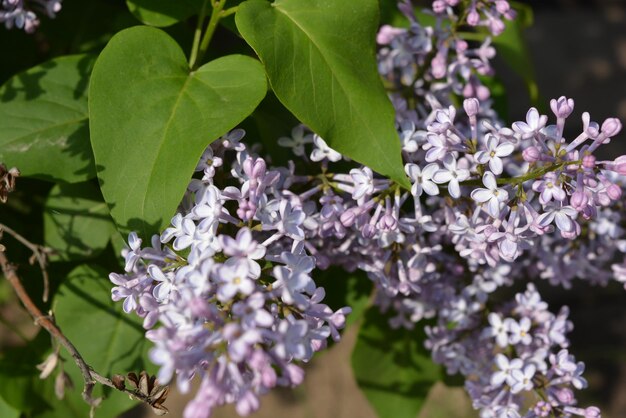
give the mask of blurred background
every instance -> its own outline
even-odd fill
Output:
[[[575,110],[566,127],[566,137],[576,136],[581,130],[580,113],[590,111],[593,120],[601,122],[606,118],[616,116],[626,123],[626,0],[538,0],[523,2],[534,8],[534,25],[525,32],[535,71],[540,94],[544,102],[562,95],[576,99]],[[571,335],[572,349],[578,359],[587,363],[586,377],[591,387],[580,396],[581,405],[593,404],[602,407],[604,418],[626,418],[626,291],[615,282],[606,288],[594,288],[579,284],[570,291],[543,285],[540,289],[554,313],[563,305],[570,306],[574,330]],[[375,418],[375,414],[357,387],[350,368],[350,355],[358,329],[354,326],[346,331],[343,341],[315,359],[309,367],[305,384],[295,390],[276,391],[262,398],[262,408],[254,417],[265,418]],[[462,388],[450,388],[441,383],[431,389],[426,405],[420,414],[419,418],[462,418],[477,417]],[[0,318],[0,348],[18,345],[20,341],[15,332],[31,336],[37,332],[31,321],[5,293],[11,290],[0,284]],[[496,71],[507,88],[509,120],[523,120],[530,103],[524,82],[502,62],[496,59]],[[173,392],[166,403],[172,417],[180,417],[188,398]],[[626,153],[626,132],[622,132],[605,150],[606,158]],[[126,418],[155,416],[150,412],[139,407],[125,414]],[[237,417],[232,408],[225,408],[214,413],[215,418]],[[0,81],[4,81],[2,68],[10,57],[0,57]]]

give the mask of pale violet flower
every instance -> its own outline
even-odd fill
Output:
[[[514,145],[510,143],[499,143],[499,142],[496,136],[488,134],[487,137],[487,149],[479,151],[475,154],[476,161],[481,164],[488,164],[490,169],[494,174],[498,175],[503,172],[503,166],[502,157],[506,157],[513,153],[514,149]]]
[[[357,200],[365,196],[371,195],[374,191],[374,184],[373,173],[371,169],[367,167],[363,167],[362,169],[354,169],[350,170],[350,175],[354,183],[354,190],[352,194],[353,199]]]
[[[291,137],[282,137],[278,139],[278,144],[284,147],[291,148],[293,153],[297,156],[304,156],[305,149],[305,145],[313,142],[313,134],[305,134],[305,130],[304,126],[300,125],[292,129]]]
[[[498,353],[495,357],[495,362],[499,370],[493,373],[490,380],[491,385],[498,387],[499,386],[506,382],[510,387],[515,381],[512,375],[513,371],[519,371],[523,366],[523,362],[521,359],[517,359],[509,360],[504,354]]]
[[[477,188],[471,192],[471,198],[478,203],[487,203],[487,210],[490,215],[494,217],[498,217],[500,212],[501,205],[508,200],[508,193],[506,190],[497,187],[497,183],[494,174],[488,171],[483,176],[483,183],[487,188]]]
[[[412,196],[419,197],[424,192],[429,195],[433,196],[439,194],[439,189],[436,183],[432,181],[432,177],[437,170],[439,170],[439,166],[435,163],[428,164],[422,169],[416,164],[409,163],[405,167],[405,171],[413,183],[411,190]]]
[[[536,366],[533,364],[528,364],[523,369],[516,369],[511,371],[511,379],[512,381],[510,385],[511,387],[511,393],[515,394],[524,391],[528,391],[533,388],[533,384],[532,379],[536,372]]]
[[[538,225],[545,227],[555,222],[560,231],[567,233],[575,231],[576,225],[575,220],[578,214],[576,210],[570,206],[563,206],[559,207],[555,205],[546,208],[546,212],[540,215],[538,219]]]
[[[434,182],[439,184],[448,183],[448,190],[452,198],[460,198],[460,187],[459,182],[463,181],[469,178],[470,174],[469,170],[457,167],[457,162],[455,158],[448,154],[443,162],[444,168],[439,170],[434,173],[432,179]]]
[[[220,283],[217,292],[217,298],[222,302],[226,302],[230,300],[238,293],[245,295],[251,294],[255,289],[254,281],[249,278],[249,271],[246,264],[240,263],[235,265],[224,265],[219,268],[218,273],[219,281]]]
[[[332,162],[336,162],[342,159],[342,155],[328,146],[324,140],[318,135],[314,135],[313,140],[315,147],[312,152],[310,156],[311,160],[317,162],[327,159]]]
[[[520,121],[513,123],[512,127],[515,132],[520,135],[522,139],[528,139],[533,137],[537,135],[541,129],[545,127],[548,117],[544,115],[539,115],[537,108],[531,107],[527,113],[526,118],[526,122],[522,122]]]

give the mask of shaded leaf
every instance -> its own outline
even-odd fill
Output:
[[[131,13],[140,21],[148,25],[159,27],[164,27],[169,26],[186,19],[199,12],[202,6],[202,0],[126,0],[127,6]]]
[[[389,315],[384,315],[379,312],[379,308],[374,306],[366,312],[352,355],[352,366],[357,383],[380,418],[415,418],[420,410],[432,385],[442,378],[440,368],[432,362],[430,354],[423,346],[425,335],[422,328],[411,330],[402,329],[394,330],[388,325]]]
[[[89,142],[87,96],[87,88],[94,57],[90,55],[75,55],[57,58],[32,68],[9,79],[0,89],[0,160],[10,167],[15,166],[19,168],[23,176],[31,176],[53,181],[76,182],[95,177],[93,158]]]
[[[234,127],[253,111],[266,93],[266,80],[261,65],[252,58],[236,55],[226,56],[208,63],[191,73],[182,50],[169,36],[157,29],[146,27],[135,27],[118,33],[106,47],[96,62],[90,86],[90,120],[91,136],[102,192],[118,228],[125,232],[136,230],[145,238],[163,229],[173,215],[183,196],[196,164],[207,145]]]
[[[121,304],[111,301],[111,284],[108,279],[108,272],[100,268],[95,268],[84,265],[78,267],[71,272],[56,294],[53,304],[56,322],[67,337],[72,341],[87,363],[104,376],[111,377],[116,374],[145,369],[144,356],[150,342],[145,337],[140,318],[134,315],[127,315],[121,309]],[[56,401],[50,396],[51,408],[37,415],[37,417],[88,417],[89,406],[81,398],[82,380],[80,372],[67,353],[63,350],[66,360],[65,367],[75,386],[74,391],[66,391],[66,398],[61,402]],[[137,403],[126,395],[111,389],[97,385],[93,396],[105,396],[105,400],[97,410],[97,417],[114,417]]]
[[[90,183],[81,183],[69,185],[58,185],[53,188],[46,202],[44,209],[44,233],[46,245],[58,252],[52,259],[68,260],[92,257],[96,255],[106,247],[110,238],[115,231],[115,227],[110,217],[108,209],[97,187]]]
[[[272,3],[265,0],[248,0],[240,5],[236,17],[237,26],[244,39],[254,48],[264,65],[276,96],[295,116],[325,139],[331,147],[353,159],[406,186],[410,186],[403,169],[400,142],[394,126],[394,110],[385,92],[377,70],[375,55],[375,36],[378,24],[378,1],[366,0],[357,2],[328,0],[278,0]]]
[[[372,282],[363,271],[359,270],[349,273],[342,268],[334,266],[322,271],[318,269],[314,270],[314,279],[317,285],[323,287],[326,292],[326,296],[323,302],[335,310],[348,306],[352,308],[352,312],[346,317],[346,325],[350,325],[362,318],[369,304],[373,286]]]

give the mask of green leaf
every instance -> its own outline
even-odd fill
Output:
[[[51,191],[44,208],[44,235],[46,245],[57,251],[53,259],[69,260],[93,257],[104,249],[115,229],[107,207],[102,198],[99,189],[91,183],[81,183],[69,185],[57,185]]]
[[[367,276],[365,272],[358,270],[354,272],[348,273],[342,268],[334,266],[324,270],[315,269],[313,277],[317,285],[323,287],[326,291],[326,296],[323,302],[335,310],[348,306],[352,308],[352,312],[345,318],[347,327],[361,319],[370,303],[371,295],[373,286],[372,282]]]
[[[115,35],[96,61],[90,85],[90,120],[91,138],[103,195],[110,208],[111,214],[119,229],[125,232],[136,230],[145,238],[163,229],[170,220],[183,196],[196,164],[207,145],[234,127],[253,111],[266,94],[266,80],[260,63],[252,58],[236,55],[227,56],[207,63],[191,74],[183,51],[170,37],[160,30],[148,27],[134,27]]]
[[[126,3],[129,10],[138,20],[148,25],[159,27],[164,27],[169,26],[186,19],[199,12],[202,6],[202,0],[127,0]]]
[[[20,416],[20,411],[14,408],[7,403],[1,398],[0,399],[0,416],[4,418],[19,418]]]
[[[532,24],[533,18],[532,7],[520,3],[516,3],[512,5],[518,13],[518,17],[511,21],[506,21],[506,28],[502,34],[493,38],[493,45],[496,47],[498,55],[503,59],[505,63],[523,79],[527,87],[530,99],[532,104],[537,106],[540,101],[538,87],[535,80],[535,73],[532,58],[523,33],[524,29],[528,26]]]
[[[147,368],[143,358],[150,342],[145,338],[140,318],[135,315],[126,315],[121,308],[121,304],[111,301],[111,284],[107,278],[108,272],[100,268],[94,268],[84,265],[78,267],[71,272],[56,294],[53,304],[56,322],[67,337],[76,347],[87,363],[102,375],[110,377],[114,374],[124,374],[131,371],[137,372]],[[37,417],[60,417],[58,416],[87,417],[89,408],[81,398],[82,382],[80,372],[66,352],[65,367],[77,388],[67,394],[63,402],[54,403],[52,408]],[[97,385],[93,396],[105,396],[107,399],[97,411],[96,417],[115,417],[136,403],[120,392]]]
[[[375,36],[378,24],[378,4],[377,0],[349,1],[323,0],[278,0],[272,3],[265,0],[248,0],[240,5],[236,17],[236,24],[241,34],[257,53],[264,65],[276,96],[296,117],[325,139],[331,147],[353,159],[408,187],[409,183],[404,173],[401,157],[401,147],[394,125],[394,110],[386,94],[377,70],[375,55]]]
[[[435,365],[423,345],[425,337],[422,326],[419,330],[393,329],[388,324],[389,316],[379,313],[379,308],[374,306],[367,311],[352,355],[352,366],[357,383],[380,418],[415,418],[423,404],[431,386],[442,377],[439,366]]]
[[[89,142],[87,96],[87,88],[94,57],[90,55],[77,55],[57,58],[32,68],[9,79],[0,89],[0,160],[10,167],[17,166],[24,176],[31,176],[54,181],[75,182],[86,180],[95,176],[92,153]]]

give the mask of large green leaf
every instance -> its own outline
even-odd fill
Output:
[[[408,182],[403,171],[400,142],[394,126],[394,110],[385,92],[377,70],[375,56],[375,35],[378,24],[378,4],[377,0],[347,1],[325,0],[278,0],[272,3],[265,0],[248,0],[240,5],[236,17],[237,27],[244,38],[255,50],[264,64],[273,89],[279,99],[295,116],[325,139],[330,146],[351,158],[407,186]]]
[[[0,416],[4,418],[19,418],[20,414],[20,411],[14,408],[7,403],[1,398],[0,399]]]
[[[9,166],[17,166],[23,175],[56,181],[73,182],[81,181],[94,177],[95,173],[89,140],[87,98],[87,88],[94,57],[90,55],[77,55],[57,58],[32,68],[9,79],[0,89],[0,160]]]
[[[372,307],[366,313],[352,356],[352,366],[357,383],[380,418],[415,418],[423,404],[431,386],[442,377],[440,368],[431,361],[430,355],[424,347],[424,333],[421,326],[419,330],[393,329],[388,324],[389,316],[380,314],[378,307]]]
[[[107,278],[109,272],[84,265],[72,271],[57,292],[53,305],[56,321],[63,332],[76,347],[87,363],[102,375],[110,377],[114,374],[124,374],[131,371],[137,372],[147,368],[143,358],[150,342],[145,338],[140,317],[124,314],[119,303],[112,302],[110,290],[112,285]],[[66,352],[67,361],[65,367],[77,389],[67,393],[63,402],[52,403],[52,407],[37,417],[86,417],[89,408],[81,398],[82,382],[80,372]],[[114,417],[135,404],[128,396],[116,391],[96,385],[94,396],[105,396],[107,399],[97,411],[96,417]]]
[[[493,43],[496,48],[499,55],[509,67],[519,75],[524,81],[527,87],[531,103],[537,107],[540,103],[538,87],[535,80],[535,73],[532,59],[524,35],[524,29],[532,24],[533,20],[533,14],[531,6],[516,2],[512,4],[518,13],[517,18],[511,21],[506,21],[506,27],[503,33],[498,36],[493,38]]]
[[[266,94],[266,80],[260,63],[252,58],[236,55],[226,56],[208,63],[191,73],[182,50],[170,37],[160,30],[148,27],[134,27],[121,32],[114,36],[96,62],[90,85],[90,119],[91,139],[103,195],[110,208],[111,214],[118,227],[125,232],[135,230],[145,237],[160,230],[168,223],[181,199],[199,158],[208,144],[234,127],[253,111]]]
[[[144,23],[152,26],[163,27],[169,26],[188,18],[194,14],[199,12],[202,5],[202,0],[127,0],[126,3],[131,13],[138,19]]]
[[[106,205],[102,199],[101,194],[97,187],[90,183],[82,183],[69,185],[57,185],[51,191],[44,208],[44,233],[46,245],[57,251],[56,258],[67,260],[92,257],[96,255],[106,247],[111,236],[115,232],[115,228]]]

